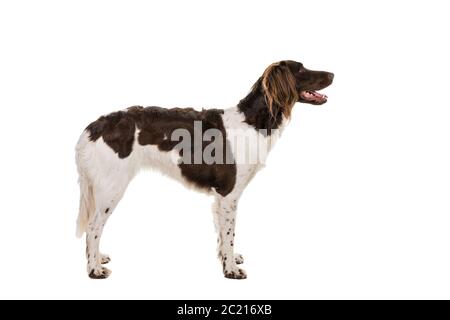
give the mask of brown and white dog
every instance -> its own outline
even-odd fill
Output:
[[[246,272],[236,265],[243,263],[242,256],[233,252],[235,221],[238,201],[244,189],[264,163],[265,158],[288,121],[294,104],[298,102],[320,105],[328,101],[326,96],[316,92],[332,84],[334,75],[328,72],[307,70],[301,63],[293,61],[282,61],[270,65],[256,82],[247,96],[235,107],[223,110],[214,109],[198,111],[193,109],[148,107],[133,107],[103,116],[88,126],[82,134],[76,147],[76,157],[80,186],[80,209],[77,224],[77,234],[80,238],[86,231],[86,242],[87,270],[89,277],[96,279],[107,278],[111,271],[101,265],[110,262],[109,256],[99,253],[99,243],[105,224],[121,199],[129,183],[141,168],[150,167],[155,168],[189,186],[214,196],[213,214],[218,234],[218,255],[223,267],[225,277],[235,279],[246,279]]]

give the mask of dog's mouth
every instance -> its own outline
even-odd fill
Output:
[[[326,95],[319,93],[315,91],[307,90],[303,90],[305,91],[300,91],[300,101],[309,103],[319,105],[326,103],[328,98]]]

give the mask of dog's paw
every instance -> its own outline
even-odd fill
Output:
[[[235,267],[229,270],[225,269],[224,272],[224,274],[225,278],[234,279],[246,279],[247,277],[246,271],[237,267]]]
[[[106,264],[110,262],[111,260],[111,259],[108,255],[104,254],[101,254],[100,257],[100,263],[102,264]]]
[[[242,264],[244,263],[244,259],[242,255],[237,253],[235,254],[234,255],[235,263],[238,264]]]
[[[106,279],[111,273],[111,271],[105,267],[104,267],[100,265],[99,266],[92,268],[89,272],[89,277],[93,279]]]

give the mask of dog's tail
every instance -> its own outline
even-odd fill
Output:
[[[89,221],[95,210],[94,191],[93,186],[88,177],[85,168],[85,159],[86,147],[88,140],[85,133],[81,136],[76,148],[76,160],[79,174],[80,196],[79,213],[77,223],[76,236],[80,238],[83,235],[87,228]]]
[[[95,210],[95,205],[94,200],[93,189],[88,180],[84,176],[80,175],[80,181],[79,179],[80,189],[80,198],[79,213],[77,221],[77,225],[76,236],[80,238],[85,232],[90,219],[90,217]]]

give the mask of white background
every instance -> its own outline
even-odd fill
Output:
[[[361,298],[450,298],[450,112],[447,98],[449,83],[448,9],[445,1],[274,1],[153,1],[3,1],[0,5],[0,105],[1,111],[0,298],[256,298]],[[292,122],[270,156],[266,168],[258,174],[241,199],[238,217],[236,247],[246,258],[244,266],[250,277],[244,281],[224,280],[215,250],[216,241],[210,208],[212,198],[193,192],[158,174],[146,172],[136,177],[108,224],[102,242],[102,250],[112,256],[110,279],[99,281],[90,280],[85,272],[84,241],[75,238],[75,222],[78,212],[78,189],[73,147],[85,126],[101,115],[136,104],[175,107],[232,107],[243,97],[268,64],[281,59],[296,59],[310,68],[335,72],[335,83],[324,92],[330,97],[326,106],[295,105]]]

